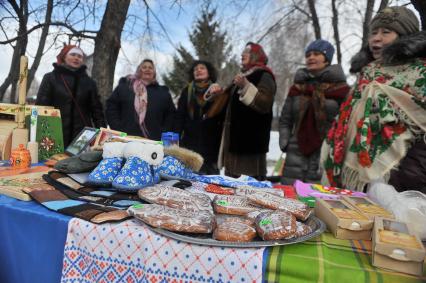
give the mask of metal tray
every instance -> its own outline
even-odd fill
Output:
[[[194,244],[202,245],[223,247],[244,248],[250,248],[265,247],[283,245],[288,245],[297,243],[302,242],[314,238],[318,236],[324,232],[326,228],[325,224],[319,219],[312,215],[303,223],[312,227],[313,232],[305,236],[286,240],[268,241],[264,241],[257,237],[254,241],[248,242],[241,242],[219,241],[211,238],[211,234],[197,234],[179,233],[166,230],[165,229],[152,227],[146,224],[146,226],[157,233],[162,235],[179,241],[186,242]]]

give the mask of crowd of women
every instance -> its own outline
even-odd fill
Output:
[[[286,161],[281,182],[291,185],[296,179],[362,191],[368,183],[377,180],[389,183],[399,190],[415,189],[424,191],[426,186],[426,96],[426,31],[419,32],[419,21],[412,11],[404,7],[388,7],[377,13],[371,22],[368,43],[352,60],[351,71],[357,75],[356,83],[350,88],[341,66],[332,64],[334,48],[328,41],[320,39],[312,42],[305,49],[305,67],[297,71],[279,120],[279,142],[281,150],[286,153]],[[210,62],[198,60],[189,67],[187,84],[181,92],[176,108],[167,87],[158,84],[154,62],[147,58],[136,68],[136,72],[121,79],[106,103],[105,119],[96,84],[86,73],[84,62],[85,54],[78,46],[66,45],[57,57],[53,71],[45,75],[41,84],[36,104],[53,106],[61,110],[65,146],[69,144],[84,126],[102,127],[108,124],[112,129],[156,140],[161,139],[162,132],[173,131],[180,133],[180,145],[203,155],[204,163],[200,173],[217,175],[224,166],[226,176],[237,177],[243,174],[262,180],[266,179],[266,156],[269,144],[272,116],[272,107],[277,87],[274,74],[267,65],[268,59],[261,45],[249,41],[241,55],[241,72],[235,76],[229,86],[220,86],[217,82],[217,72]]]

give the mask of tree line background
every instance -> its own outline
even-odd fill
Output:
[[[274,115],[278,116],[284,102],[287,91],[292,82],[295,71],[303,65],[304,59],[303,48],[315,38],[325,38],[335,45],[337,62],[345,64],[349,61],[347,54],[354,49],[358,50],[366,43],[368,32],[368,24],[377,11],[389,5],[406,5],[417,10],[424,30],[426,25],[426,1],[422,0],[401,1],[395,0],[328,0],[324,1],[306,0],[224,0],[220,1],[158,0],[166,9],[173,7],[177,12],[177,17],[190,6],[199,5],[192,28],[188,33],[191,49],[173,42],[168,27],[152,7],[154,1],[144,0],[113,0],[95,1],[66,0],[6,1],[0,0],[0,47],[13,49],[11,58],[2,58],[2,63],[10,66],[6,77],[0,77],[0,101],[16,103],[17,97],[17,85],[19,74],[19,57],[25,54],[31,58],[29,67],[28,86],[36,94],[38,86],[36,74],[44,55],[51,49],[60,50],[62,44],[76,44],[89,43],[93,45],[93,51],[88,58],[92,77],[97,83],[103,104],[112,92],[117,60],[124,38],[142,39],[139,44],[141,49],[155,49],[156,38],[160,37],[174,48],[173,59],[168,73],[162,75],[162,80],[170,89],[175,98],[179,97],[181,89],[187,84],[187,70],[194,59],[208,60],[219,70],[219,82],[226,86],[239,69],[241,47],[248,41],[258,42],[264,46],[270,58],[269,64],[276,74],[278,90],[274,105]],[[258,5],[266,5],[271,11],[267,19],[258,13]],[[224,19],[220,12],[224,9],[231,9],[236,12],[233,18]],[[33,34],[37,34],[37,48],[29,50],[29,39]],[[246,12],[243,26],[236,30],[237,20],[244,10]],[[133,72],[136,66],[131,66]]]

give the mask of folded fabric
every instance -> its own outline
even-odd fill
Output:
[[[192,179],[204,183],[220,185],[225,187],[238,188],[254,187],[261,188],[271,188],[273,184],[269,181],[259,181],[252,177],[243,175],[238,178],[234,178],[226,176],[218,175],[197,175]]]
[[[192,186],[192,182],[184,180],[165,180],[158,183],[161,185],[172,186],[177,188],[184,189]]]
[[[103,159],[93,171],[89,175],[86,184],[91,185],[106,187],[110,187],[114,179],[120,171],[124,163],[124,148],[126,144],[121,142],[112,142],[108,143],[105,143],[103,147]]]
[[[345,189],[342,189],[330,186],[329,187],[318,184],[305,183],[299,180],[296,180],[293,185],[296,190],[298,195],[302,197],[312,197],[326,199],[338,199],[343,195],[347,195],[359,197],[364,197],[367,195],[362,192],[358,192]]]
[[[126,208],[132,205],[142,203],[136,193],[122,193],[114,191],[101,190],[83,185],[74,180],[67,175],[63,173],[55,171],[52,171],[42,177],[48,183],[68,197],[75,200],[84,201],[100,205],[111,206],[121,208]]]
[[[35,190],[29,193],[32,198],[47,208],[54,211],[64,214],[80,218],[97,224],[109,222],[121,221],[130,218],[126,211],[111,207],[107,207],[93,204],[78,200],[71,199],[58,190]]]
[[[102,151],[93,151],[89,152],[86,152],[76,156],[61,160],[56,163],[54,167],[55,169],[64,173],[78,173],[89,172],[96,168],[99,163],[102,159]]]

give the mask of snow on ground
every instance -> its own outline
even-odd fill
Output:
[[[275,165],[277,161],[280,157],[282,153],[279,147],[279,135],[278,131],[271,131],[270,138],[269,148],[269,152],[267,154],[267,176],[272,176],[272,173],[274,169]],[[222,168],[220,172],[221,175],[224,175],[224,168]]]
[[[267,176],[271,176],[276,162],[280,157],[282,154],[282,152],[279,146],[279,132],[277,131],[271,131],[270,138],[269,148],[269,152],[267,154]]]

